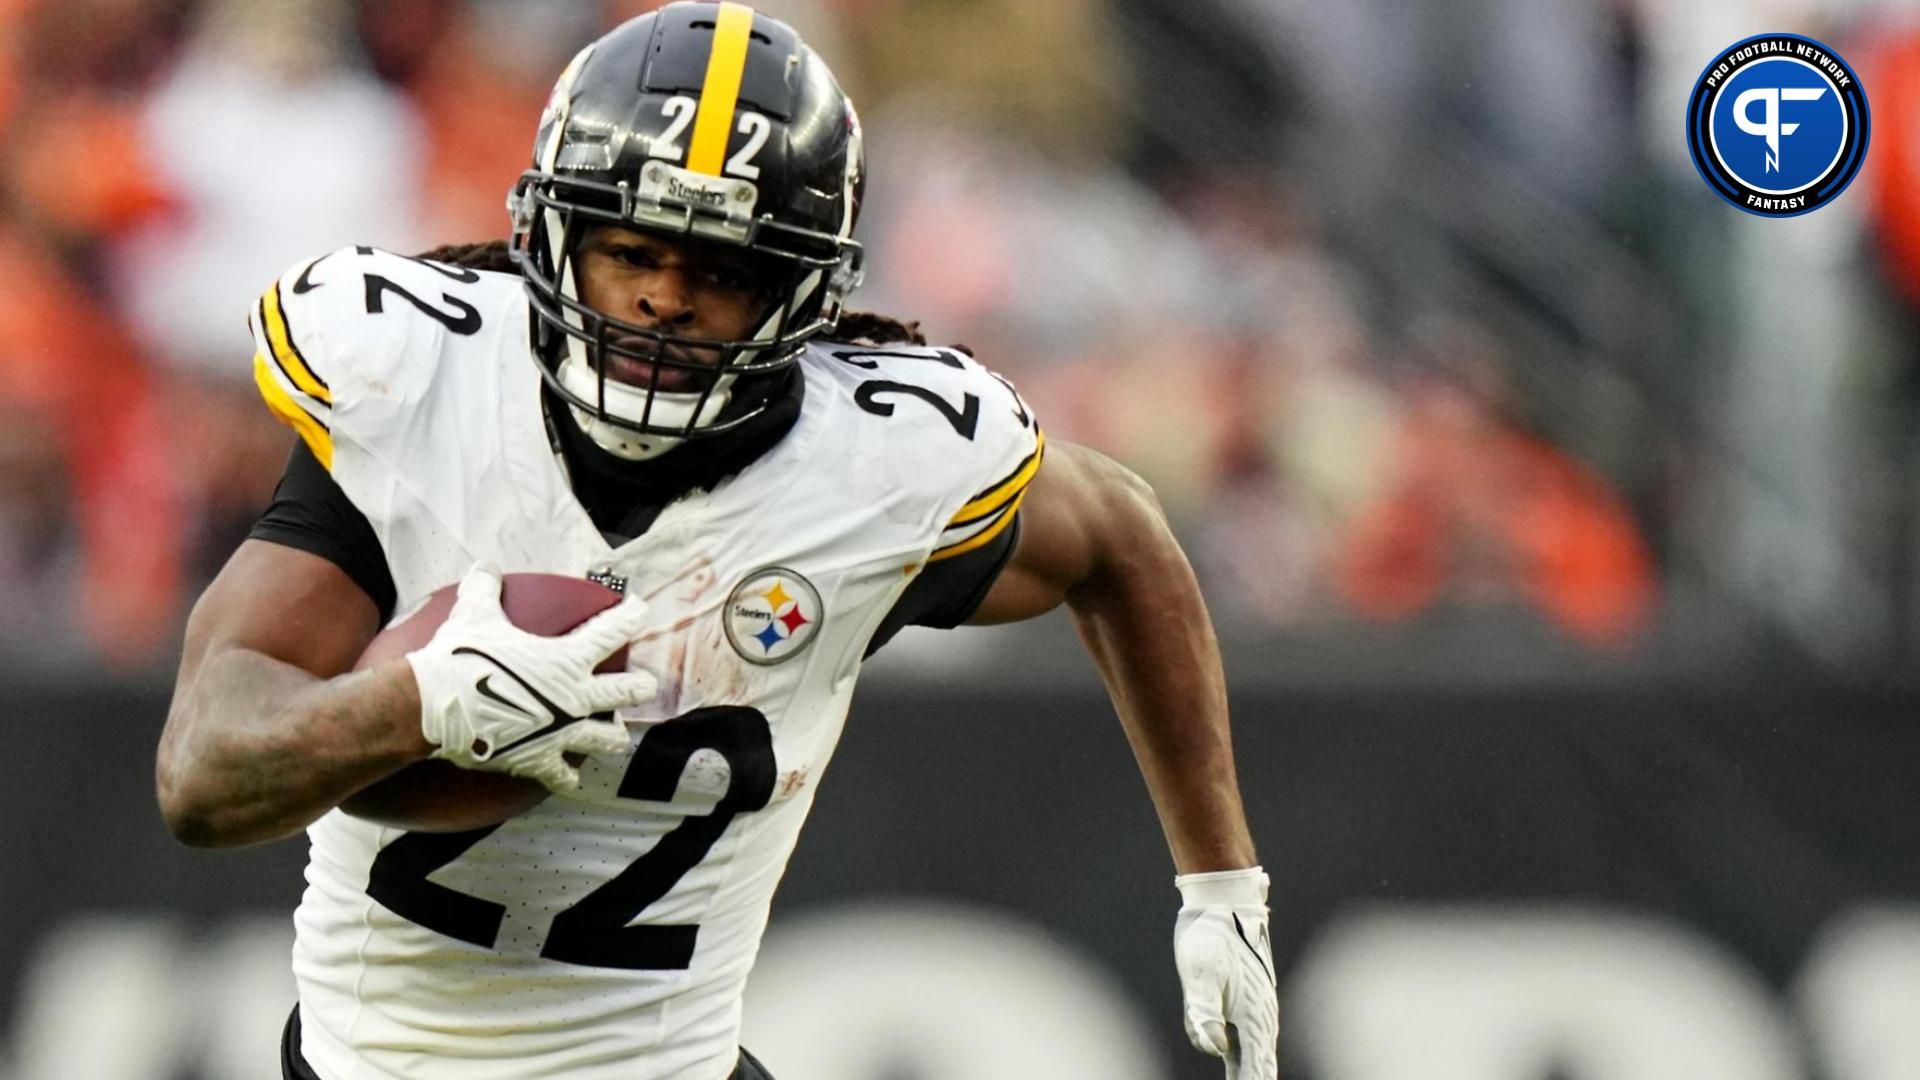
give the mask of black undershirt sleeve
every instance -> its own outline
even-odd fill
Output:
[[[332,561],[371,597],[379,608],[382,625],[392,617],[397,593],[382,547],[369,521],[353,503],[303,442],[298,440],[271,503],[250,531],[250,537],[302,550]]]
[[[961,625],[979,609],[1003,567],[1009,562],[1017,543],[1022,523],[1018,515],[992,542],[965,554],[928,564],[907,588],[884,619],[868,645],[865,655],[871,657],[906,625],[948,629]]]

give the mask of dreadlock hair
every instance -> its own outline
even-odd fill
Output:
[[[927,341],[917,321],[905,321],[874,313],[852,311],[841,314],[830,340],[876,345],[897,344],[926,345]],[[507,241],[502,239],[473,243],[443,245],[422,253],[415,258],[476,270],[515,274],[519,272],[510,255]]]
[[[473,243],[441,245],[414,257],[418,259],[443,263],[469,269],[514,274],[520,273],[517,267],[512,261],[506,239]]]

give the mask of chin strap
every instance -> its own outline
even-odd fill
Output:
[[[628,462],[642,462],[654,459],[681,445],[686,440],[672,436],[643,434],[602,419],[583,409],[569,405],[569,410],[580,431],[603,451]]]
[[[805,378],[797,366],[767,377],[778,382],[767,389],[763,411],[727,434],[688,441],[681,453],[663,451],[648,460],[625,459],[606,450],[578,423],[575,413],[559,396],[544,388],[542,395],[549,438],[570,479],[571,485],[591,512],[603,500],[622,505],[602,507],[615,521],[626,517],[626,508],[641,502],[663,504],[692,489],[708,489],[759,459],[783,438],[798,419],[804,398]],[[737,392],[736,401],[757,396],[758,385]]]
[[[709,394],[658,392],[606,380],[585,360],[580,342],[569,339],[568,350],[556,373],[561,386],[576,398],[587,401],[604,400],[607,419],[596,416],[592,411],[576,407],[571,411],[580,428],[605,451],[626,460],[641,461],[656,457],[686,441],[681,436],[636,431],[617,422],[622,419],[636,423],[645,415],[649,423],[663,427],[696,430],[718,421],[731,399],[736,375],[721,375]]]

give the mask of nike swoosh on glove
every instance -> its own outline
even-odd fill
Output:
[[[1225,1059],[1227,1080],[1277,1080],[1278,1001],[1268,927],[1268,877],[1260,867],[1244,869],[1177,876],[1175,883],[1183,898],[1174,933],[1175,957],[1183,992],[1185,1031],[1196,1049]]]
[[[626,752],[631,742],[626,726],[612,718],[612,711],[645,703],[657,693],[656,677],[640,670],[596,675],[594,667],[639,635],[648,606],[633,594],[560,637],[542,637],[514,627],[501,608],[501,575],[498,567],[480,562],[462,579],[450,614],[426,645],[406,656],[421,692],[423,736],[437,747],[433,755],[463,767],[529,777],[556,791],[573,791],[580,783],[579,769],[566,760],[566,754],[606,755]]]

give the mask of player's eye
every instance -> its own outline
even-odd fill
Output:
[[[780,280],[774,269],[753,261],[731,260],[708,263],[701,271],[701,280],[709,287],[720,290],[756,294],[771,294],[777,290]]]
[[[731,291],[746,291],[756,287],[756,283],[750,273],[743,268],[728,266],[713,266],[704,270],[702,276],[705,284],[716,289]]]
[[[658,269],[659,261],[650,250],[642,247],[625,245],[608,248],[608,256],[622,266],[639,269]]]

